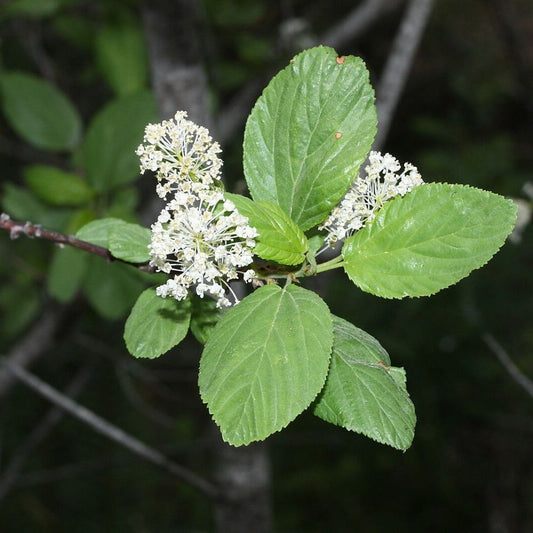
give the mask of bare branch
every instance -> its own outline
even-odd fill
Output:
[[[500,32],[509,57],[508,66],[513,72],[520,85],[518,89],[519,95],[525,107],[531,115],[533,112],[533,103],[531,99],[531,93],[533,90],[533,71],[532,67],[529,63],[527,53],[528,47],[525,32],[521,31],[519,21],[521,15],[518,13],[517,6],[511,2],[503,0],[492,0],[495,22]]]
[[[514,380],[533,398],[533,381],[526,376],[521,371],[512,360],[506,351],[496,340],[490,333],[483,333],[481,336],[483,340]]]
[[[359,5],[346,16],[342,17],[340,22],[319,37],[317,44],[322,44],[336,48],[344,46],[350,41],[358,37],[374,23],[384,11],[394,8],[400,3],[399,0],[367,0]]]
[[[173,462],[159,451],[151,447],[107,421],[88,409],[72,400],[20,366],[4,359],[0,364],[13,373],[15,377],[32,390],[86,424],[94,430],[140,457],[152,463],[185,482],[211,499],[217,499],[222,496],[216,486],[189,470]]]
[[[179,109],[187,110],[192,121],[209,127],[210,123],[207,78],[204,70],[201,54],[201,38],[199,24],[199,6],[197,0],[144,0],[142,4],[142,15],[148,43],[153,83],[159,107],[163,118],[169,118]]]
[[[133,266],[143,271],[152,273],[155,272],[155,268],[147,264],[136,264],[114,257],[107,248],[93,244],[70,235],[65,234],[43,228],[39,225],[28,222],[23,223],[12,220],[7,214],[3,213],[0,216],[0,229],[4,229],[10,233],[10,238],[15,239],[22,235],[32,238],[38,238],[56,243],[62,245],[68,245],[88,252],[101,257],[110,262],[116,261]]]
[[[52,60],[43,46],[42,25],[33,21],[25,20],[20,20],[14,26],[18,39],[22,46],[26,51],[40,73],[44,78],[54,84],[57,83],[56,69]]]
[[[16,482],[23,467],[28,458],[31,454],[48,435],[57,423],[62,419],[64,412],[57,407],[52,407],[38,424],[34,428],[24,442],[18,449],[11,459],[4,471],[0,481],[0,505],[12,486]],[[79,371],[65,390],[65,394],[71,398],[75,398],[82,390],[87,382],[93,368],[93,364],[91,361]]]
[[[336,48],[344,46],[352,40],[356,39],[374,23],[384,11],[394,8],[399,4],[399,0],[366,0],[346,15],[342,21],[316,39],[316,44],[325,44]],[[270,78],[277,72],[277,68],[271,68],[268,72],[244,85],[234,98],[219,112],[216,122],[216,138],[222,144],[229,142],[246,120],[254,101]]]
[[[7,354],[6,357],[11,363],[24,367],[28,366],[45,352],[50,347],[53,342],[55,334],[59,328],[64,312],[54,307],[50,306],[20,342],[13,347]],[[4,368],[0,368],[0,399],[7,394],[16,381],[11,372]]]
[[[173,427],[175,423],[175,419],[165,413],[160,411],[144,401],[137,391],[128,374],[126,365],[118,363],[115,366],[115,370],[119,384],[127,400],[142,414],[151,420],[167,428]]]
[[[403,19],[401,23],[385,66],[377,91],[377,107],[379,120],[378,131],[372,148],[379,151],[382,147],[388,134],[400,97],[405,86],[413,59],[429,17],[434,0],[410,0]]]

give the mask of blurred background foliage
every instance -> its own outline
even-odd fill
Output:
[[[463,531],[524,532],[533,530],[533,401],[510,377],[481,338],[481,331],[492,332],[526,375],[533,376],[532,276],[533,244],[530,227],[524,227],[520,240],[507,244],[489,265],[454,287],[425,300],[385,301],[357,291],[343,275],[329,276],[327,299],[332,311],[374,335],[388,351],[395,365],[406,367],[409,390],[417,409],[418,425],[413,447],[403,454],[303,414],[289,428],[268,440],[272,459],[275,524],[277,531]],[[0,114],[1,208],[15,218],[72,234],[92,219],[109,216],[135,222],[153,191],[151,177],[139,178],[135,150],[146,123],[157,119],[156,103],[150,88],[148,52],[137,0],[8,0],[0,3]],[[90,378],[79,401],[136,436],[165,450],[175,459],[208,476],[210,469],[209,443],[213,431],[196,387],[199,346],[190,340],[156,362],[141,363],[128,356],[122,342],[122,320],[150,278],[128,268],[36,240],[11,240],[0,233],[0,351],[6,353],[48,306],[66,306],[66,316],[56,344],[33,368],[41,376],[62,390],[82,366],[90,365]],[[384,149],[418,166],[425,180],[465,183],[531,202],[523,190],[533,170],[533,5],[527,0],[502,1],[437,1]],[[1,531],[200,531],[213,529],[209,502],[181,483],[130,456],[78,422],[65,418],[30,458],[12,490],[0,504]],[[267,75],[340,21],[354,2],[315,0],[202,0],[200,4],[203,61],[209,77],[211,112],[216,115],[248,81]],[[6,464],[49,407],[20,385],[1,401],[1,464]],[[390,9],[359,38],[337,52],[362,56],[377,84],[401,16],[401,9]],[[225,174],[229,189],[242,190],[241,133],[224,146]]]

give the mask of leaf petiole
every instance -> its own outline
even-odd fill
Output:
[[[326,262],[318,264],[314,273],[316,274],[327,271],[344,266],[345,264],[341,255],[340,255]]]

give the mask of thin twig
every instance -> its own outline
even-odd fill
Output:
[[[30,455],[49,434],[57,423],[61,420],[64,414],[63,410],[53,406],[46,414],[40,422],[36,425],[27,438],[14,454],[6,468],[3,469],[3,474],[0,480],[0,505],[11,488],[15,484],[24,465]],[[93,369],[93,360],[80,370],[65,390],[65,394],[71,398],[75,398],[83,389]]]
[[[7,214],[3,213],[0,216],[0,228],[9,232],[11,239],[15,239],[22,235],[32,238],[38,238],[56,243],[62,245],[68,245],[88,252],[101,257],[110,262],[116,261],[133,266],[140,270],[151,273],[155,272],[155,268],[145,263],[141,264],[133,263],[114,257],[108,249],[77,238],[73,236],[54,231],[48,230],[37,224],[34,224],[28,221],[24,223],[12,220]]]
[[[173,462],[159,451],[149,446],[97,415],[93,412],[69,398],[36,376],[21,367],[6,360],[0,360],[2,365],[8,369],[23,383],[29,388],[87,425],[97,432],[112,440],[142,458],[154,464],[192,486],[206,496],[212,499],[216,499],[222,496],[216,486],[189,470]]]
[[[151,420],[167,428],[173,427],[175,423],[175,419],[153,407],[142,398],[136,389],[129,376],[125,365],[118,362],[115,366],[115,372],[119,383],[126,399],[142,414]]]
[[[119,455],[121,456],[113,456],[113,458],[86,460],[75,463],[66,464],[48,469],[37,470],[22,474],[16,481],[15,487],[24,488],[65,481],[76,476],[84,476],[84,484],[88,474],[93,474],[99,471],[104,470],[108,471],[112,468],[119,466],[131,464],[138,459],[130,454]]]
[[[377,105],[379,121],[378,131],[372,148],[379,151],[382,147],[388,134],[400,97],[407,81],[412,62],[428,20],[434,0],[411,0],[407,8],[386,63],[377,91]]]
[[[65,312],[64,310],[60,310],[53,306],[48,306],[45,312],[26,334],[22,340],[12,347],[12,348],[6,355],[6,359],[12,363],[24,367],[28,366],[35,360],[45,352],[51,345],[58,330]],[[7,394],[16,381],[11,373],[6,368],[0,368],[0,399]]]
[[[56,69],[51,58],[46,51],[43,45],[42,31],[43,26],[37,23],[27,21],[23,21],[15,25],[15,30],[17,34],[19,41],[30,57],[39,71],[42,77],[54,84],[57,83]]]
[[[533,398],[533,381],[526,376],[521,371],[512,360],[506,351],[496,340],[492,334],[488,333],[483,333],[481,336],[483,340],[504,367],[511,377]]]

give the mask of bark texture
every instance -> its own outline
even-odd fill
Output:
[[[268,449],[265,443],[255,443],[245,447],[236,448],[220,442],[215,455],[216,465],[215,479],[223,489],[225,499],[217,503],[215,507],[215,516],[217,531],[225,533],[269,533],[272,529],[272,523],[270,489],[270,465]]]
[[[178,109],[187,111],[191,120],[210,129],[214,139],[213,122],[209,110],[207,77],[202,63],[202,26],[197,2],[193,0],[145,0],[143,7],[143,17],[149,50],[152,84],[157,98],[160,114],[164,118],[170,118]],[[271,531],[270,471],[267,449],[262,445],[234,448],[222,442],[218,428],[213,428],[213,452],[215,477],[222,496],[216,499],[215,508],[216,530],[222,533],[266,533]],[[148,217],[154,219],[159,207],[154,204]]]

